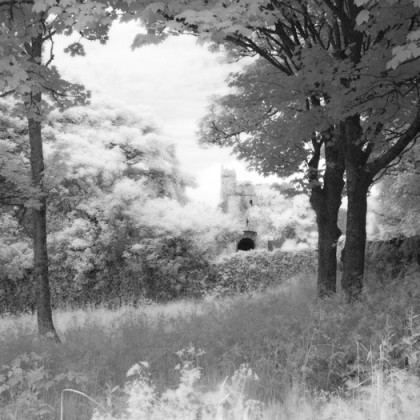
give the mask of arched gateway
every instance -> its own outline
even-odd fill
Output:
[[[256,248],[257,233],[254,231],[248,230],[244,230],[243,234],[237,244],[237,251],[248,251],[252,250]]]
[[[255,243],[252,239],[248,238],[243,238],[238,242],[237,246],[237,250],[239,251],[241,250],[243,251],[247,251],[251,250],[255,248]]]

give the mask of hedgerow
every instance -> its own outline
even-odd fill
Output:
[[[276,250],[271,252],[266,250],[258,250],[251,252],[239,252],[229,258],[225,258],[214,266],[215,273],[212,279],[214,282],[213,293],[220,295],[228,295],[247,292],[264,290],[268,287],[277,285],[292,277],[299,275],[313,275],[316,271],[316,251],[285,252],[280,250]]]

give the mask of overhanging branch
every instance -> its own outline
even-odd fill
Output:
[[[417,112],[415,117],[409,128],[403,133],[393,146],[384,153],[371,162],[366,165],[366,170],[369,175],[372,179],[383,169],[387,167],[391,162],[404,152],[404,150],[411,142],[416,140],[420,133],[420,104],[417,104]]]

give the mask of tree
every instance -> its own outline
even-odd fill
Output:
[[[274,174],[288,178],[300,171],[309,170],[309,174],[304,183],[302,177],[298,178],[304,190],[310,190],[310,202],[317,216],[318,236],[318,295],[322,296],[336,291],[336,279],[337,263],[336,248],[341,232],[337,224],[343,186],[344,161],[336,146],[326,135],[334,130],[326,123],[323,127],[318,122],[317,129],[325,133],[318,136],[314,131],[314,125],[322,116],[321,108],[317,106],[308,114],[308,98],[301,94],[294,85],[294,78],[281,72],[265,59],[260,58],[242,72],[229,76],[229,86],[234,89],[234,93],[213,100],[209,114],[200,122],[201,142],[233,147],[233,151],[239,158],[248,162],[250,167],[265,175]],[[327,160],[327,168],[320,168],[321,151]]]
[[[88,106],[75,106],[63,111],[52,110],[43,122],[43,143],[45,155],[44,189],[49,203],[47,212],[49,269],[53,305],[113,304],[132,303],[146,294],[155,299],[165,299],[203,293],[208,264],[234,237],[237,227],[230,218],[213,209],[187,202],[184,191],[191,181],[181,170],[175,154],[175,148],[162,137],[157,126],[148,112],[135,112],[120,105],[94,103]],[[29,263],[27,217],[10,206],[4,206],[0,219],[1,239],[0,259],[3,263],[0,291],[5,309],[16,311],[31,308],[33,300],[26,278],[33,265]],[[0,160],[6,178],[15,180],[16,185],[26,185],[30,178],[28,160],[30,154],[28,148],[22,150],[17,146],[26,144],[28,135],[21,118],[8,114],[12,104],[3,100],[0,104],[3,113],[0,117],[0,122],[8,136],[0,141],[0,150],[8,150],[8,156]],[[8,160],[13,162],[14,173],[10,173],[6,164]],[[13,292],[20,294],[11,300]]]
[[[386,2],[376,2],[367,9],[362,9],[354,4],[346,11],[340,10],[335,5],[329,5],[331,12],[343,21],[343,33],[349,44],[346,73],[340,83],[347,98],[342,99],[344,116],[340,118],[340,130],[343,134],[342,146],[345,157],[348,203],[346,239],[342,285],[351,298],[357,297],[362,291],[366,237],[366,218],[368,190],[378,177],[397,158],[401,157],[408,146],[415,141],[420,131],[420,98],[418,92],[418,58],[402,64],[397,68],[392,68],[392,49],[396,44],[396,40],[403,39],[414,29],[419,28],[418,10],[410,1],[402,1],[396,9]]]
[[[49,192],[50,208],[50,238],[51,270],[54,276],[54,285],[58,302],[61,295],[67,295],[72,303],[78,305],[85,303],[104,303],[104,297],[108,296],[110,303],[125,301],[131,292],[131,303],[141,296],[143,281],[142,268],[147,261],[139,261],[132,249],[136,244],[146,242],[153,236],[160,236],[143,219],[142,214],[150,201],[166,198],[171,201],[182,203],[186,201],[184,190],[189,181],[180,170],[173,145],[163,140],[156,125],[147,113],[138,113],[124,107],[107,104],[94,104],[87,107],[74,107],[62,112],[54,112],[49,115],[44,132],[47,155],[47,165],[46,184]]]
[[[274,125],[285,115],[295,118],[307,118],[302,115],[311,110],[313,121],[319,121],[322,114],[321,103],[325,98],[320,90],[302,93],[295,79],[305,67],[299,61],[302,51],[316,45],[331,45],[338,35],[326,26],[324,12],[313,2],[290,2],[284,3],[264,1],[250,3],[245,1],[227,3],[217,2],[198,2],[186,6],[176,3],[155,3],[146,8],[143,14],[145,20],[155,32],[152,40],[157,42],[168,35],[162,29],[166,24],[171,32],[184,32],[193,33],[202,39],[216,45],[224,44],[232,57],[255,55],[262,57],[271,67],[269,79],[274,82],[273,86],[260,80],[259,84],[263,84],[266,91],[277,86],[286,99],[282,105],[277,97],[274,112],[263,115],[271,106],[269,99],[263,114],[259,113],[257,118],[261,117],[272,126],[270,141],[265,141],[266,133],[258,137],[258,145],[251,136],[248,149],[254,157],[250,165],[262,171],[261,156],[266,152],[267,158],[272,160],[271,171],[276,173],[275,166],[283,170],[291,152],[293,156],[292,161],[296,168],[300,165],[296,160],[297,155],[307,160],[309,185],[311,190],[311,204],[316,213],[319,233],[318,246],[318,295],[322,296],[336,291],[336,270],[337,266],[336,245],[341,233],[337,226],[338,210],[340,206],[343,186],[344,158],[336,140],[337,131],[328,121],[321,127],[312,127],[312,131],[301,136],[295,125],[295,138],[288,138],[278,130],[275,136]],[[323,177],[320,176],[321,148],[324,148],[327,162]],[[147,38],[143,35],[139,35],[134,42],[133,46],[142,45]],[[298,146],[307,143],[306,150]],[[278,154],[271,154],[273,146]],[[282,84],[291,89],[281,89]],[[266,145],[261,147],[261,139]],[[295,139],[297,148],[292,144]],[[292,88],[294,83],[297,89]]]
[[[36,193],[31,198],[32,227],[34,256],[33,276],[36,284],[38,329],[41,336],[50,337],[58,341],[58,337],[53,324],[50,301],[50,293],[48,272],[47,233],[46,215],[47,211],[47,202],[44,186],[44,160],[42,134],[42,122],[51,106],[55,103],[62,107],[78,102],[85,102],[88,96],[81,86],[68,83],[61,79],[56,68],[50,65],[53,60],[53,37],[57,34],[70,34],[74,31],[80,31],[85,37],[98,39],[104,42],[112,16],[105,3],[93,1],[86,3],[81,3],[75,0],[68,1],[64,6],[43,0],[33,1],[11,0],[0,2],[0,23],[2,31],[0,43],[3,52],[0,68],[2,79],[0,86],[2,96],[13,95],[19,102],[19,112],[26,116],[27,121],[30,149],[31,184]],[[78,43],[69,46],[69,52],[75,54],[83,54],[82,46]],[[46,58],[42,52],[49,47],[50,55]]]
[[[244,0],[230,2],[216,1],[180,2],[166,2],[152,3],[142,13],[143,19],[154,34],[154,41],[158,41],[172,32],[185,32],[195,34],[205,41],[227,45],[233,56],[259,55],[284,74],[293,76],[294,89],[308,105],[304,111],[314,116],[313,137],[314,154],[309,162],[309,177],[315,183],[319,182],[317,173],[321,145],[325,143],[326,171],[324,178],[324,188],[314,195],[312,203],[318,210],[318,224],[331,222],[331,217],[323,218],[338,211],[337,200],[339,190],[341,195],[344,166],[346,171],[348,207],[346,246],[342,284],[350,298],[356,298],[362,290],[366,236],[366,199],[369,188],[379,174],[415,140],[420,128],[420,112],[418,92],[418,55],[412,47],[408,60],[393,60],[393,47],[398,57],[399,42],[416,39],[419,25],[417,2],[401,0],[396,8],[394,1],[335,0],[282,2],[266,0],[251,2]],[[144,34],[135,40],[135,45],[141,45],[145,38]],[[315,117],[321,115],[323,120],[320,127]],[[334,195],[334,200],[323,200],[330,194]],[[162,27],[169,27],[165,33]]]

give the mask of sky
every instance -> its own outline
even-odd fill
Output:
[[[239,181],[250,180],[255,183],[276,181],[276,177],[264,178],[259,176],[254,172],[246,171],[246,165],[233,157],[228,150],[215,147],[201,148],[197,142],[198,121],[205,115],[211,96],[228,93],[228,88],[225,81],[230,72],[240,70],[242,63],[226,63],[222,55],[209,52],[206,46],[198,45],[194,37],[188,36],[171,37],[161,44],[146,46],[132,51],[130,47],[134,37],[143,30],[134,23],[112,25],[109,42],[104,45],[94,42],[85,43],[86,57],[71,57],[61,51],[71,41],[64,37],[57,41],[55,47],[55,63],[66,80],[81,83],[92,92],[93,100],[110,101],[123,104],[139,111],[146,110],[150,111],[166,138],[176,145],[178,158],[183,171],[195,177],[197,188],[186,190],[191,199],[215,205],[219,203],[220,174],[222,166],[236,170]]]

